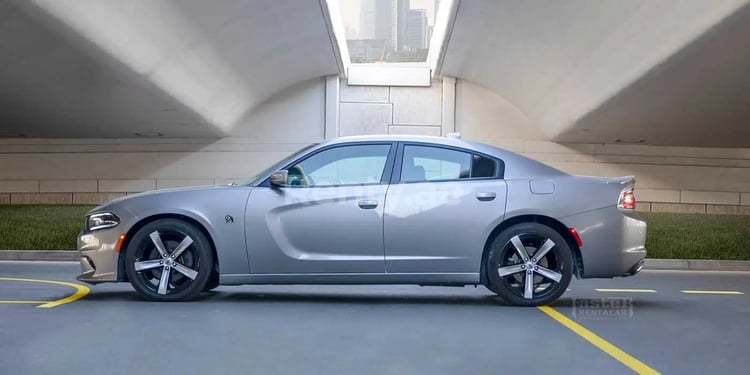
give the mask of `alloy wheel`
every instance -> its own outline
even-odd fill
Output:
[[[529,233],[522,233],[514,236],[509,239],[503,248],[497,268],[497,275],[514,294],[527,300],[542,299],[556,292],[563,278],[564,270],[564,264],[561,260],[557,250],[557,244],[551,238]]]
[[[138,253],[133,265],[138,277],[142,280],[147,288],[160,295],[165,295],[179,292],[187,288],[197,278],[200,267],[200,259],[195,249],[194,241],[189,235],[178,230],[156,230],[151,232],[138,249]]]

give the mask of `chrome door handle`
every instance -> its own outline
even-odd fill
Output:
[[[495,199],[496,195],[495,193],[491,192],[487,192],[483,193],[478,193],[476,194],[476,198],[480,201],[491,201]]]
[[[372,209],[377,207],[379,203],[375,200],[359,200],[358,203],[359,207],[363,209]]]

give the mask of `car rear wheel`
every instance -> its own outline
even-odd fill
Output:
[[[496,236],[490,245],[485,267],[487,278],[487,287],[509,303],[521,306],[538,306],[553,302],[564,293],[572,278],[572,252],[566,240],[554,229],[538,223],[521,223],[509,227]]]
[[[160,219],[146,225],[135,234],[126,251],[125,262],[128,279],[136,291],[148,300],[161,301],[182,301],[194,298],[207,286],[214,261],[210,243],[201,230],[189,223],[176,219]]]

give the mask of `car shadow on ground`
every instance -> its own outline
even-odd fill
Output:
[[[245,302],[250,303],[284,303],[293,304],[297,303],[308,304],[359,304],[430,305],[499,306],[514,307],[495,295],[473,293],[464,295],[456,294],[418,294],[385,292],[381,293],[335,292],[337,293],[325,292],[252,291],[234,291],[229,289],[201,293],[196,299],[180,303],[198,302],[231,303]],[[141,302],[146,303],[153,302],[144,299],[133,290],[99,291],[93,290],[83,299],[90,302],[99,301]],[[679,309],[679,301],[668,302],[650,299],[632,298],[629,302],[634,309],[665,310]],[[575,300],[585,299],[592,301],[600,301],[604,297],[592,295],[591,296],[563,297],[549,305],[564,312],[575,307]]]
[[[491,305],[510,306],[498,297],[493,295],[486,295],[468,294],[464,296],[456,295],[425,294],[361,293],[327,293],[313,292],[309,293],[289,292],[226,291],[219,291],[203,292],[196,298],[188,302],[224,302],[235,303],[239,302],[256,303],[302,303],[307,304],[311,303],[324,304],[389,304],[412,305]],[[100,291],[92,290],[83,300],[90,302],[150,302],[140,297],[134,290]]]
[[[378,294],[344,293],[306,293],[272,292],[257,293],[249,292],[244,293],[240,292],[220,292],[213,298],[218,301],[237,302],[263,302],[286,303],[308,303],[331,304],[384,304],[419,305],[508,305],[498,297],[489,295],[468,295],[464,296],[448,295],[440,295]]]
[[[149,301],[143,298],[134,291],[130,290],[104,291],[92,290],[82,300],[88,301],[115,302],[143,302],[148,303],[154,301]],[[186,302],[202,301],[211,299],[213,292],[201,293],[197,298]]]

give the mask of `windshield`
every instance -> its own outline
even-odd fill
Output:
[[[320,143],[315,143],[305,146],[293,153],[268,167],[252,177],[244,181],[241,185],[253,186],[258,184],[266,177],[270,174],[287,164],[296,158],[302,153],[319,144]]]

